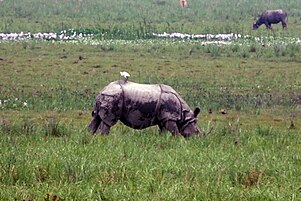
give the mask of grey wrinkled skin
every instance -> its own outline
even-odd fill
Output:
[[[255,30],[257,29],[263,24],[265,25],[267,29],[272,29],[271,24],[277,24],[281,22],[282,24],[283,29],[287,28],[287,22],[288,16],[287,12],[281,9],[277,10],[267,10],[263,12],[259,18],[253,25],[253,29]]]
[[[207,134],[200,130],[197,124],[197,116],[201,110],[197,107],[193,112],[176,91],[169,86],[161,84],[141,84],[120,80],[118,81],[112,82],[108,85],[97,95],[95,105],[92,114],[92,120],[89,126],[89,129],[93,134],[99,132],[103,134],[109,134],[110,129],[119,120],[124,124],[135,129],[143,129],[151,126],[158,125],[161,132],[168,131],[174,135],[178,135],[180,134],[185,137],[188,137],[192,135],[203,136]]]

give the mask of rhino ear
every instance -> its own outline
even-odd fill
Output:
[[[91,116],[93,117],[95,113],[95,111],[92,111]]]
[[[194,112],[194,116],[197,117],[197,116],[200,112],[200,108],[196,107],[198,108],[195,108]]]

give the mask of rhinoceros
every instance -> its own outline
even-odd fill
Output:
[[[253,29],[255,30],[259,28],[262,24],[266,24],[265,25],[267,29],[272,29],[271,26],[271,24],[278,24],[280,21],[282,24],[283,29],[286,28],[287,28],[287,22],[288,16],[287,12],[281,9],[277,9],[279,10],[267,10],[263,12],[259,18],[253,25]]]
[[[180,135],[187,137],[194,135],[200,136],[204,136],[210,133],[211,129],[207,132],[200,130],[197,124],[197,116],[201,110],[198,107],[193,112],[188,105],[172,87],[162,84],[141,84],[123,80],[118,80],[111,83],[104,87],[103,89],[96,97],[94,108],[92,112],[92,120],[88,127],[93,134],[99,132],[103,134],[109,134],[110,128],[120,120],[125,125],[135,129],[143,129],[157,124],[161,132],[168,131],[175,135]]]

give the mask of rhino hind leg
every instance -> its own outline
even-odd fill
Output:
[[[97,115],[96,114],[93,118],[93,120],[91,122],[88,127],[89,131],[93,133],[94,134],[96,133],[101,123],[102,122],[100,117]]]
[[[110,126],[104,122],[98,114],[94,111],[92,113],[93,118],[91,122],[88,127],[89,131],[93,133],[94,134],[100,131],[103,134],[107,134],[105,135],[109,134],[109,133],[111,126]]]
[[[159,129],[159,133],[162,134],[166,132],[167,131],[163,125],[160,124],[158,125]]]
[[[90,132],[92,132],[94,134],[98,132],[102,132],[100,133],[103,134],[108,135],[110,130],[111,126],[108,125],[101,120],[99,116],[96,117],[96,118],[92,120],[92,121],[88,127]]]

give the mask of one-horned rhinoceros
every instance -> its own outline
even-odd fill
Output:
[[[112,126],[119,120],[126,125],[135,129],[143,129],[151,126],[158,125],[161,131],[168,131],[175,135],[181,134],[185,137],[188,137],[192,135],[203,136],[207,135],[211,130],[206,133],[200,130],[197,124],[197,116],[200,111],[199,107],[192,111],[188,105],[174,89],[169,86],[162,84],[140,84],[122,80],[112,82],[108,85],[97,95],[96,100],[92,114],[92,120],[89,126],[89,129],[93,134],[100,131],[103,134],[108,134]]]
[[[286,28],[287,28],[287,12],[281,9],[277,9],[279,10],[267,10],[263,12],[259,18],[253,25],[253,29],[255,30],[259,28],[262,24],[266,24],[265,25],[267,29],[272,29],[271,26],[271,24],[278,24],[280,21],[282,24],[283,29]]]

